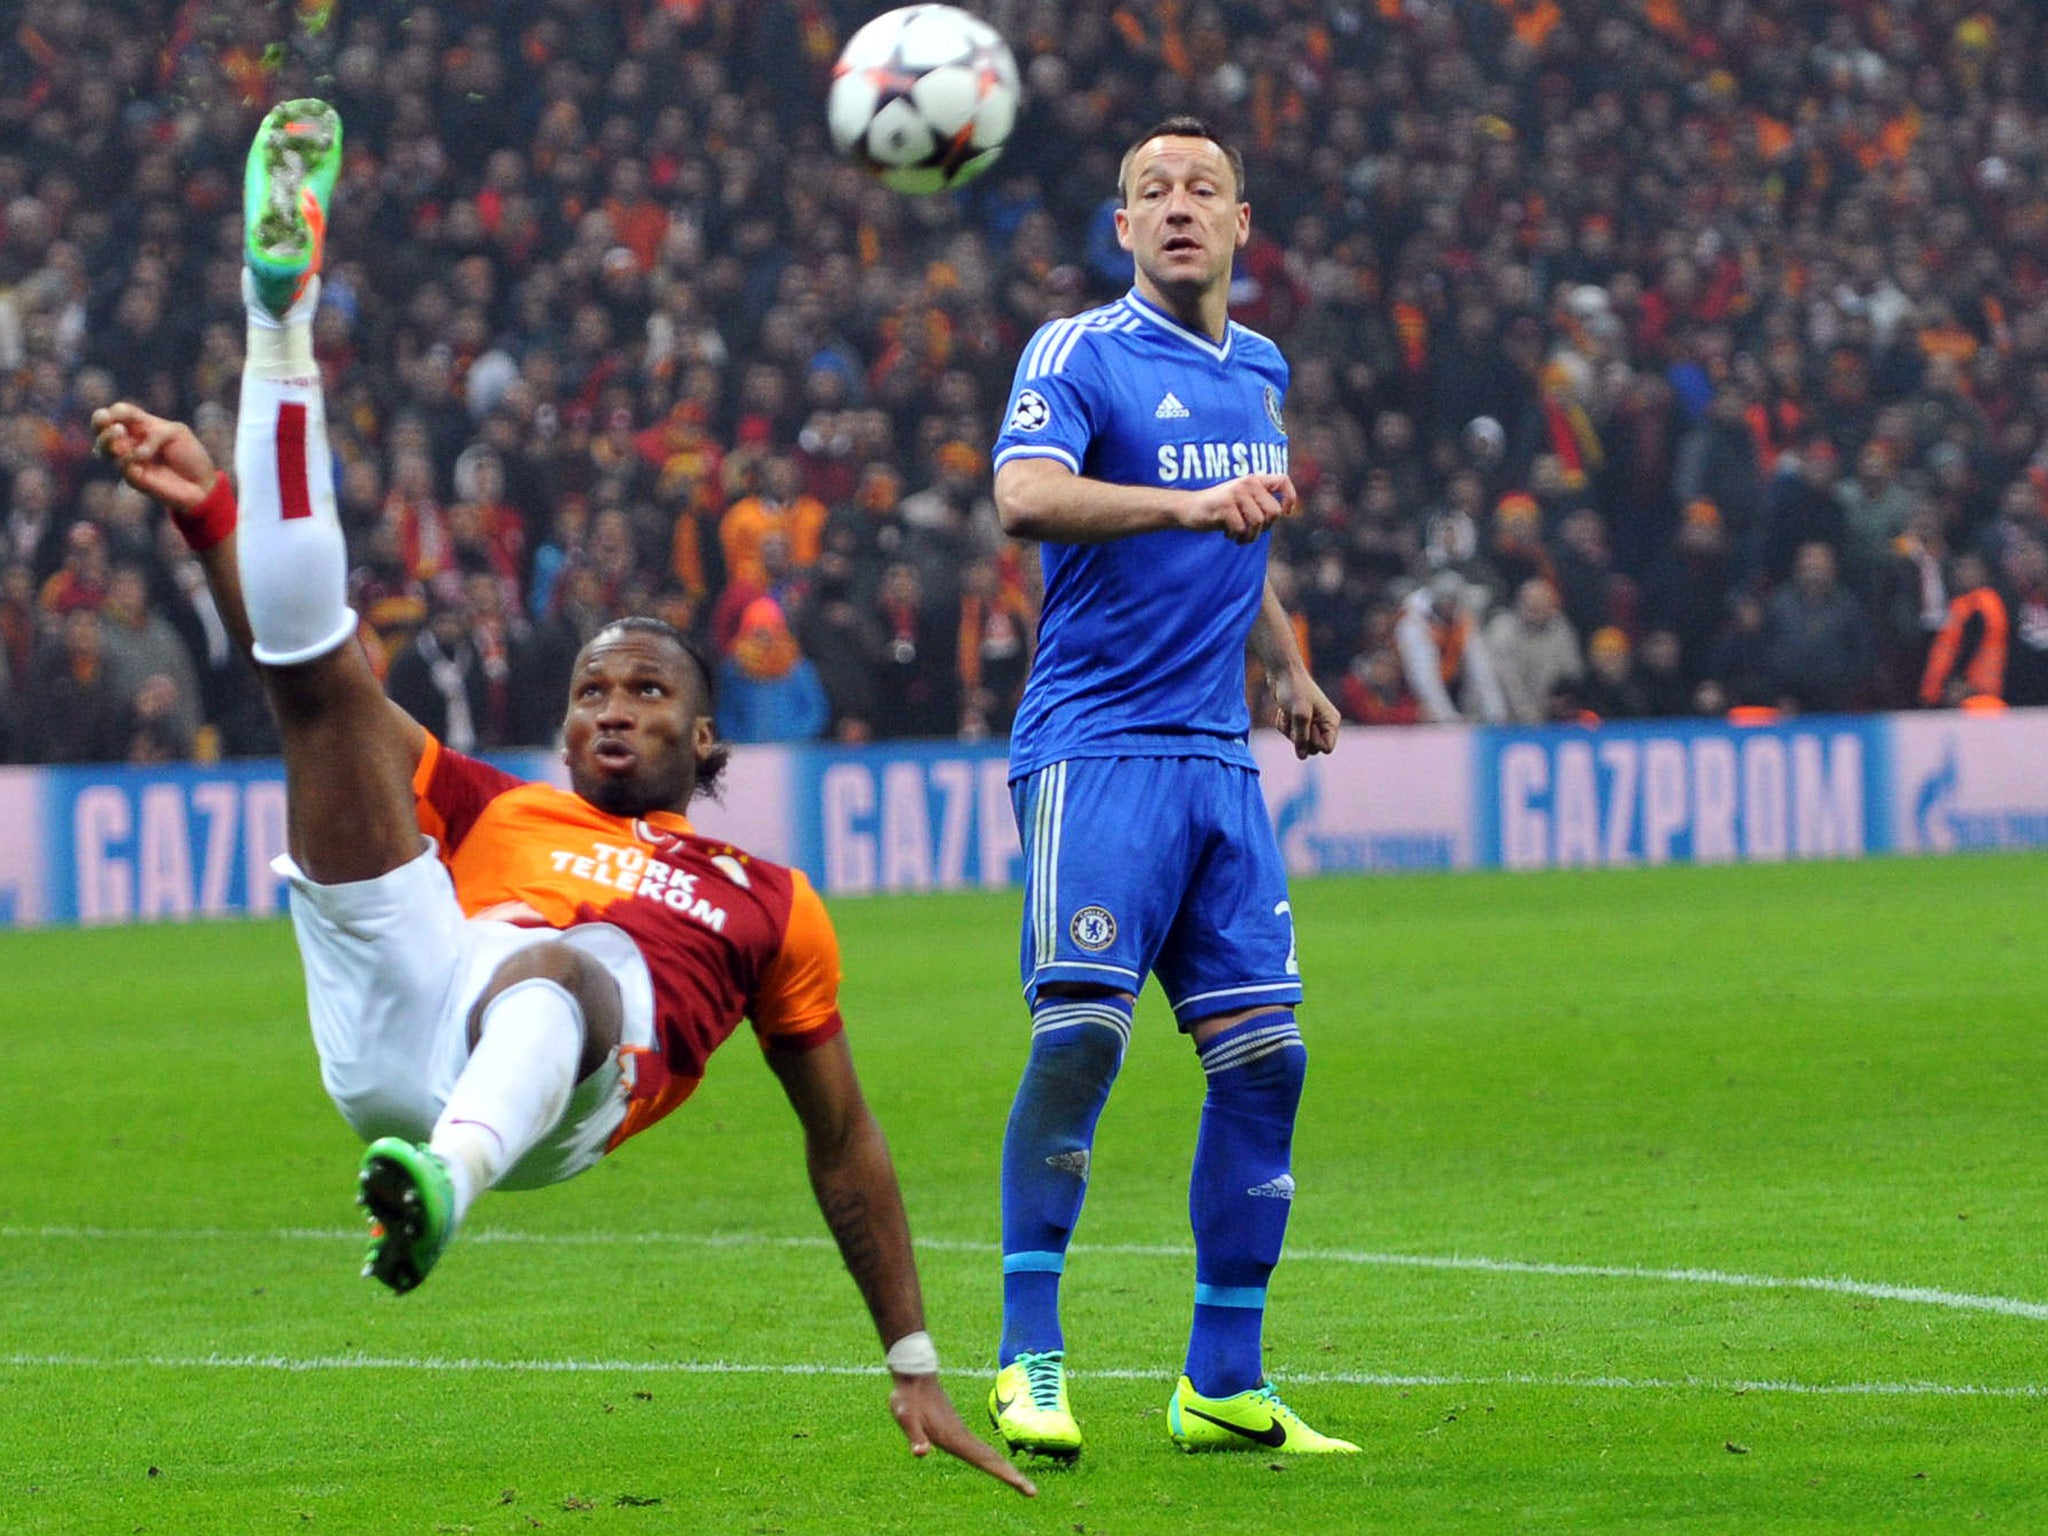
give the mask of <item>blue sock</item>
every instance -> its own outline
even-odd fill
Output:
[[[1084,1200],[1093,1133],[1128,1044],[1133,999],[1101,994],[1087,997],[1042,997],[1034,1007],[1032,1047],[1007,1126],[1001,1172],[1004,1297],[1004,1327],[998,1362],[1007,1366],[1020,1353],[1063,1349],[1057,1297],[1065,1255]]]
[[[1279,1259],[1294,1190],[1290,1169],[1291,1137],[1305,1073],[1306,1051],[1290,1010],[1261,1012],[1198,1046],[1208,1084],[1190,1185],[1190,1212],[1196,1251],[1195,1307],[1185,1370],[1197,1393],[1223,1398],[1259,1387],[1264,1379],[1260,1349],[1267,1282]]]

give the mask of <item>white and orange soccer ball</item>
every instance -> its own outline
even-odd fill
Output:
[[[828,103],[828,127],[837,150],[896,190],[917,195],[952,190],[980,174],[997,158],[1015,123],[1021,87],[1014,57],[994,27],[956,7],[940,4],[915,4],[888,12],[863,25],[848,42],[835,65]]]

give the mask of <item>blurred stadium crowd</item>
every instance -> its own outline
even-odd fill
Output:
[[[1287,413],[1302,511],[1277,534],[1274,570],[1320,678],[1351,720],[1542,719],[2048,701],[2048,23],[2022,0],[1000,0],[975,6],[1012,39],[1027,81],[1027,109],[1003,162],[965,196],[906,200],[834,160],[822,139],[822,86],[838,43],[879,6],[808,0],[127,0],[20,0],[0,46],[0,760],[150,760],[268,749],[265,713],[174,533],[89,456],[88,412],[119,395],[189,421],[229,464],[242,332],[238,279],[240,158],[263,106],[298,93],[335,99],[349,135],[318,332],[357,606],[394,696],[457,745],[539,744],[552,736],[575,648],[611,615],[650,610],[703,634],[722,658],[722,727],[738,740],[1002,734],[1031,652],[1033,564],[996,525],[986,456],[1020,347],[1038,323],[1114,297],[1130,280],[1110,219],[1119,151],[1168,112],[1196,111],[1242,144],[1254,221],[1233,313],[1279,340],[1295,369]]]

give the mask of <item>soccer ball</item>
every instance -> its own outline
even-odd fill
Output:
[[[836,148],[897,192],[924,194],[954,189],[986,170],[998,156],[1014,125],[1019,97],[1019,75],[1010,50],[993,27],[959,9],[943,4],[916,4],[891,11],[865,24],[849,41],[835,64],[828,102],[828,124]]]

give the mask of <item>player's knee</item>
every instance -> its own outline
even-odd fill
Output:
[[[1128,992],[1067,985],[1040,989],[1034,1011],[1033,1059],[1069,1076],[1104,1084],[1112,1082],[1121,1066],[1128,1038],[1133,999]]]
[[[1043,1077],[1065,1081],[1084,1095],[1102,1092],[1116,1079],[1123,1060],[1124,1043],[1116,1033],[1105,1027],[1091,1025],[1063,1031],[1055,1037],[1034,1038],[1031,1065]]]
[[[1293,1114],[1301,1098],[1305,1084],[1306,1051],[1296,1042],[1246,1061],[1236,1070],[1209,1074],[1209,1092],[1232,1100],[1257,1105],[1267,1112]]]
[[[583,1023],[583,1045],[576,1072],[579,1081],[603,1063],[622,1041],[623,1003],[618,984],[601,963],[573,944],[551,940],[520,949],[500,964],[470,1014],[468,1026],[472,1048],[482,1035],[489,1004],[499,995],[518,983],[538,979],[561,986],[577,1004]]]
[[[1308,1053],[1304,1044],[1298,1036],[1283,1049],[1275,1052],[1270,1059],[1275,1086],[1297,1100],[1304,1088]]]
[[[1198,1048],[1213,1089],[1255,1094],[1264,1099],[1298,1100],[1305,1083],[1308,1052],[1291,1014],[1285,1011],[1255,1011],[1233,1020],[1225,1029],[1212,1033],[1197,1031]]]

